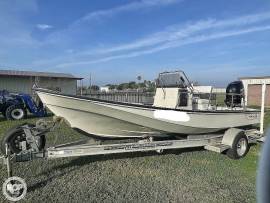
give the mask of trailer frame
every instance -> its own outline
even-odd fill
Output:
[[[190,135],[182,139],[165,139],[157,142],[154,137],[147,137],[136,142],[120,143],[104,144],[98,143],[92,139],[81,140],[49,147],[43,150],[39,150],[35,140],[37,136],[37,133],[33,133],[33,131],[29,130],[29,126],[22,126],[26,135],[26,140],[20,143],[22,150],[20,153],[11,153],[10,146],[6,143],[6,154],[0,158],[0,163],[1,163],[7,166],[8,177],[12,177],[12,163],[30,161],[41,158],[46,159],[50,159],[70,157],[90,156],[97,155],[117,154],[121,153],[142,152],[156,151],[157,153],[161,153],[165,150],[191,148],[197,148],[202,147],[207,150],[222,153],[231,148],[232,148],[232,144],[239,132],[244,132],[249,144],[263,141],[263,135],[256,129],[244,130],[233,128],[228,129],[225,133],[214,134]],[[56,123],[60,123],[61,119],[54,123],[53,126],[48,129],[42,129],[43,131],[48,132],[55,130]],[[40,131],[41,126],[40,120],[37,125]],[[28,143],[32,147],[29,149],[25,149]]]

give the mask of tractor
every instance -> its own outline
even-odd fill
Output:
[[[2,90],[1,92],[0,90],[0,111],[4,117],[8,120],[19,120],[27,117],[27,114],[30,113],[34,115],[34,116],[41,117],[46,116],[47,114],[46,110],[41,101],[35,102],[32,97],[28,94],[19,93],[19,94],[14,93],[10,93],[6,90]]]

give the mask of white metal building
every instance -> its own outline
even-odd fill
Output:
[[[193,86],[193,88],[195,92],[204,93],[211,93],[213,88],[212,86]]]
[[[226,93],[226,88],[219,88],[221,87],[218,88],[214,87],[213,89],[213,93],[224,94]]]
[[[193,86],[193,87],[196,92],[205,93],[212,93],[221,94],[225,94],[226,92],[226,88],[218,88],[211,86]]]
[[[265,76],[263,77],[243,77],[239,78],[243,83],[245,91],[246,99],[246,105],[258,105],[258,107],[261,103],[262,88],[262,84],[265,83],[266,85],[265,106],[270,106],[270,76]]]
[[[77,80],[83,79],[74,76],[70,74],[60,73],[55,73],[26,71],[6,70],[0,70],[0,90],[7,90],[11,92],[32,94],[32,88],[35,83],[39,87],[60,91],[65,94],[71,94],[75,95],[77,88]]]
[[[100,91],[103,92],[109,92],[110,91],[108,86],[102,86],[101,88],[100,86]]]

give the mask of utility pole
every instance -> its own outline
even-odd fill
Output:
[[[263,82],[262,87],[262,91],[261,106],[261,111],[260,126],[260,133],[262,133],[263,135],[264,131],[264,120],[265,104],[265,98],[266,88],[266,84],[267,83]]]
[[[137,91],[137,103],[140,103],[140,99],[139,90],[140,89],[139,84],[142,79],[142,76],[140,75],[138,76],[137,77],[138,82]]]
[[[89,94],[91,94],[92,80],[92,76],[90,72],[89,83]]]
[[[83,78],[81,81],[81,97],[83,93]]]

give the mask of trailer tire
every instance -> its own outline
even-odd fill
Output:
[[[244,157],[248,152],[250,147],[248,141],[247,137],[243,131],[241,133],[237,134],[234,140],[233,141],[231,148],[227,150],[227,156],[232,159],[239,159]]]
[[[5,115],[8,121],[9,120],[19,120],[25,118],[26,118],[27,113],[26,108],[25,110],[22,106],[18,105],[13,105],[9,106],[6,110]]]
[[[1,144],[1,152],[4,154],[6,154],[6,143],[8,143],[10,148],[11,154],[15,153],[19,153],[23,150],[19,147],[18,142],[25,141],[26,139],[22,125],[19,125],[9,129],[6,133],[4,138],[2,139]],[[43,150],[45,148],[46,140],[45,135],[42,135],[38,136],[38,146],[39,150]],[[25,148],[30,149],[31,146],[28,143]],[[34,127],[34,125],[32,124],[27,124],[31,127]],[[24,124],[23,125],[27,125],[25,124]]]

